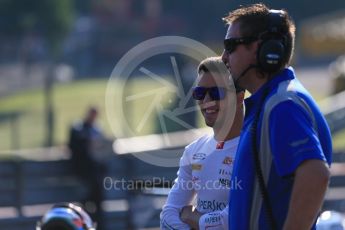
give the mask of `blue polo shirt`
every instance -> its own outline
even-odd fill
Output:
[[[271,152],[270,155],[272,158],[270,166],[267,172],[268,177],[267,187],[275,221],[277,222],[278,229],[282,229],[284,223],[286,218],[293,184],[293,174],[299,165],[304,161],[310,159],[318,159],[327,162],[330,166],[331,162],[332,146],[329,128],[324,118],[314,100],[307,91],[296,78],[292,67],[285,69],[278,75],[264,85],[255,93],[245,100],[245,117],[232,176],[232,180],[237,182],[236,186],[231,186],[229,206],[229,229],[252,229],[254,225],[261,229],[270,229],[267,219],[266,211],[262,202],[258,209],[257,219],[252,218],[253,195],[261,196],[261,193],[255,193],[255,174],[254,159],[252,149],[252,140],[251,127],[258,109],[261,110],[257,131],[257,147],[261,142],[261,129],[265,118],[268,125],[266,136],[269,140],[267,141]],[[265,91],[269,92],[262,104],[266,108],[270,105],[268,102],[271,97],[285,94],[290,96],[276,104],[272,103],[268,115],[264,116],[263,109],[258,107]],[[301,101],[308,106],[302,106],[297,101]]]

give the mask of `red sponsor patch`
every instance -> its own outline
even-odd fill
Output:
[[[223,149],[224,145],[225,142],[223,141],[219,141],[216,146],[216,149]]]

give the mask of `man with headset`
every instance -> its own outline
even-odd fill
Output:
[[[329,168],[331,161],[332,148],[329,128],[314,100],[297,79],[292,68],[288,67],[293,52],[295,32],[295,27],[287,12],[282,10],[270,10],[263,4],[254,4],[246,7],[242,7],[231,12],[224,19],[229,25],[224,44],[223,60],[229,69],[236,83],[250,92],[251,96],[245,100],[245,117],[232,176],[232,180],[242,181],[242,189],[231,189],[229,207],[229,229],[315,229],[315,224],[328,184],[330,175]]]

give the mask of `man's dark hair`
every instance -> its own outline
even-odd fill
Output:
[[[233,23],[239,23],[240,27],[240,32],[241,36],[246,37],[257,37],[257,38],[269,29],[270,23],[269,9],[265,4],[259,3],[261,4],[254,4],[247,6],[243,6],[233,11],[229,12],[229,15],[222,19],[229,25]],[[284,56],[283,61],[284,66],[290,63],[292,56],[294,48],[295,32],[295,27],[294,23],[288,14],[284,9],[283,22],[279,32],[286,36],[286,51]]]

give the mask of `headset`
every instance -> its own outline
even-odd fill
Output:
[[[36,226],[36,230],[95,230],[97,225],[93,223],[89,215],[84,211],[82,207],[76,204],[70,203],[58,203],[53,206],[50,210],[46,212],[41,221],[38,222]]]
[[[258,46],[257,57],[257,64],[252,64],[247,67],[239,76],[235,81],[235,85],[238,85],[239,80],[250,70],[254,68],[258,69],[261,72],[271,74],[278,72],[283,66],[283,62],[286,54],[287,48],[287,36],[282,30],[284,22],[285,12],[281,10],[274,10],[269,10],[268,26],[267,30],[260,34],[258,37],[261,41]]]
[[[259,45],[257,55],[258,64],[257,68],[264,72],[271,74],[279,71],[282,67],[287,45],[287,37],[282,31],[282,26],[284,22],[285,12],[281,10],[271,10],[269,12],[269,25],[267,30],[258,37],[263,41]],[[266,218],[272,230],[278,229],[277,223],[274,217],[271,203],[264,179],[259,156],[259,149],[256,144],[257,142],[257,130],[261,112],[264,111],[264,103],[271,89],[266,88],[259,103],[259,109],[255,115],[251,128],[252,148],[253,153],[255,170],[259,185],[260,190],[263,200],[266,213]]]
[[[270,73],[274,73],[278,71],[278,70],[282,68],[283,62],[285,55],[287,43],[287,39],[286,35],[282,32],[282,26],[284,22],[285,12],[281,10],[275,10],[271,9],[269,12],[269,23],[267,31],[263,32],[259,37],[262,41],[259,45],[257,55],[258,64],[258,68],[264,72]]]

